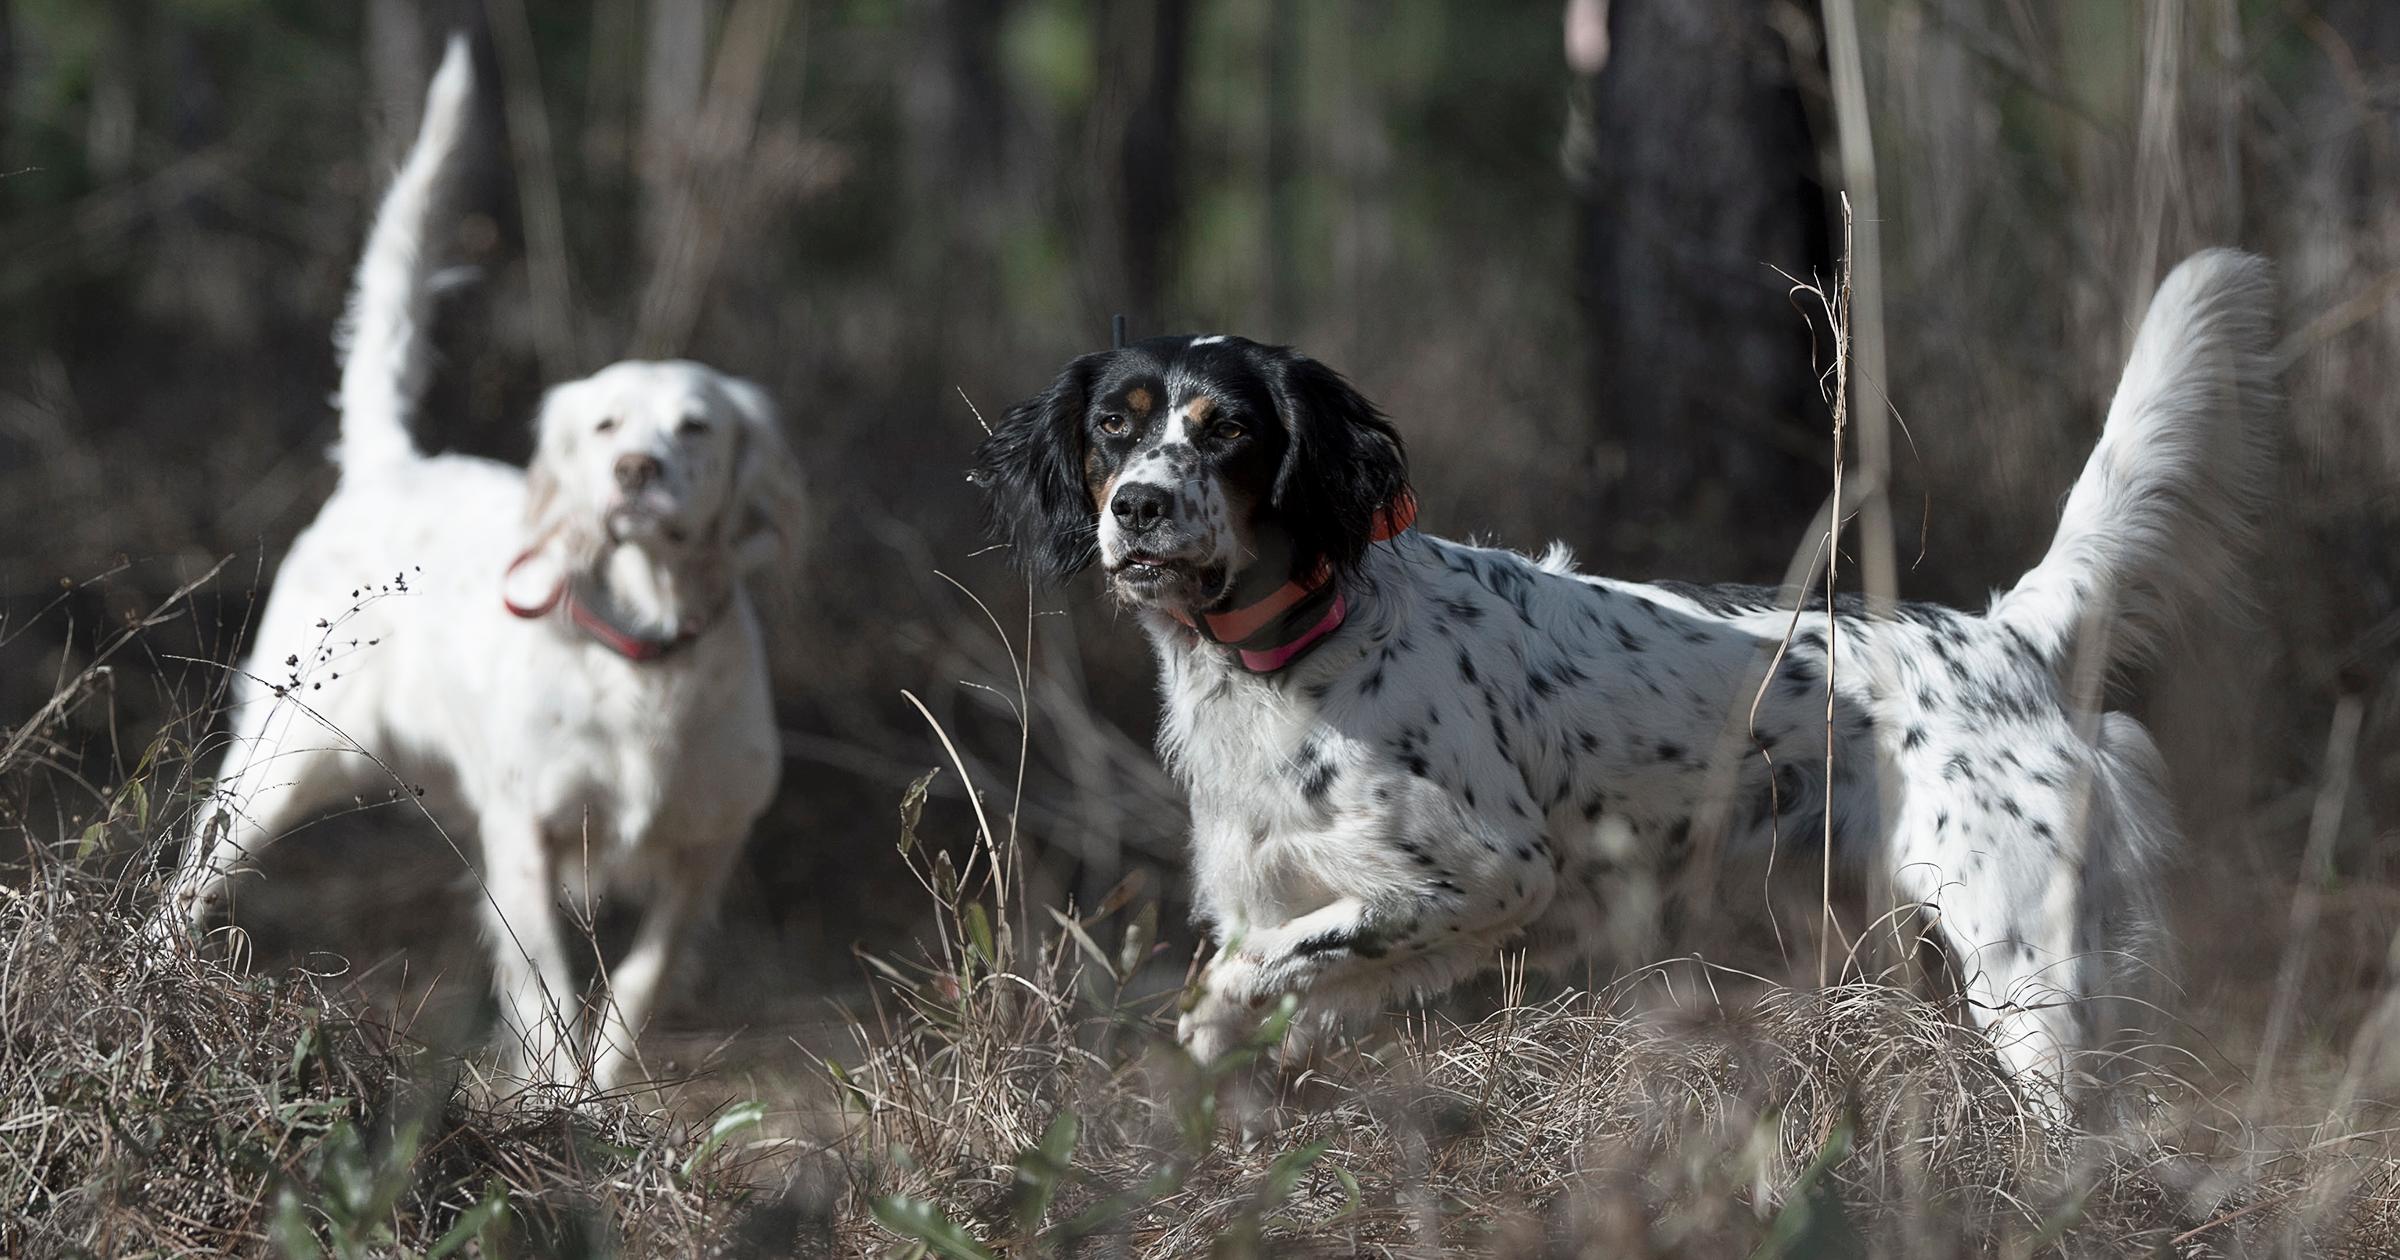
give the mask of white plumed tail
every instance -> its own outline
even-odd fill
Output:
[[[340,390],[341,428],[337,457],[345,472],[417,458],[407,421],[419,396],[426,370],[425,326],[429,317],[432,263],[427,246],[428,225],[441,200],[460,143],[474,86],[472,65],[465,37],[454,34],[428,90],[419,134],[382,203],[366,242],[338,343],[344,354]]]
[[[2063,672],[2077,647],[2103,653],[2102,666],[2151,659],[2181,616],[2204,601],[2227,602],[2270,488],[2276,397],[2271,349],[2275,287],[2270,267],[2257,256],[2221,248],[2195,254],[2163,281],[2139,330],[2099,442],[2069,496],[2052,546],[2041,562],[1993,604],[1992,618],[2026,637]],[[2079,643],[2088,622],[2093,639]]]

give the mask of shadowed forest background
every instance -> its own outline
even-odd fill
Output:
[[[998,793],[1018,754],[1005,655],[961,583],[1021,635],[1029,594],[981,537],[965,469],[980,428],[1127,317],[1135,334],[1217,330],[1297,344],[1348,373],[1408,437],[1425,528],[1529,549],[1564,539],[1588,569],[1624,576],[1778,582],[1834,474],[1822,313],[1786,279],[1830,279],[1863,150],[1843,151],[1823,19],[1815,4],[1733,0],[1549,0],[813,0],[365,0],[0,0],[0,725],[37,734],[55,776],[5,802],[32,835],[71,839],[123,805],[113,791],[163,729],[170,760],[205,746],[213,698],[285,548],[331,488],[333,329],[369,211],[408,136],[445,29],[472,31],[483,83],[474,184],[457,219],[421,443],[523,460],[540,390],[620,357],[687,355],[763,382],[780,401],[813,485],[814,545],[769,604],[787,775],[669,1021],[714,1035],[773,1033],[859,983],[853,948],[906,949],[924,906],[892,846],[904,787],[947,758],[900,691],[921,695]],[[1860,0],[1858,22],[1870,154],[1885,368],[1860,386],[1894,415],[1889,502],[1901,594],[1975,606],[2036,558],[2099,424],[2150,286],[2187,251],[2227,242],[2268,254],[2284,275],[2289,436],[2282,484],[2246,622],[2202,625],[2133,701],[2164,742],[2191,841],[2175,890],[2193,1021],[2238,1062],[2272,988],[2294,891],[2315,895],[2300,1045],[2337,1054],[2383,985],[2400,899],[2388,841],[2400,816],[2400,556],[2400,306],[2400,7],[2368,0],[2027,4],[1996,0]],[[1182,806],[1147,747],[1154,705],[1146,646],[1090,583],[1033,595],[1034,706],[1023,824],[1040,857],[1036,900],[1092,902],[1134,870],[1177,911]],[[424,827],[372,809],[295,834],[236,904],[264,959],[342,956],[386,990],[475,965],[457,859]],[[112,635],[226,561],[65,709],[33,717]],[[964,795],[952,772],[936,778],[927,836],[966,836]],[[2321,853],[2301,866],[2312,813],[2323,819],[2329,727],[2343,757]],[[2334,717],[2346,696],[2364,716],[2353,741]]]

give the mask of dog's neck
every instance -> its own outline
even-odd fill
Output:
[[[502,582],[502,602],[513,615],[526,619],[550,619],[566,633],[582,635],[635,662],[651,661],[697,639],[722,620],[738,591],[732,556],[725,547],[608,538],[604,533],[553,528],[539,534],[508,568]]]
[[[1348,619],[1362,583],[1347,582],[1323,561],[1277,580],[1275,574],[1299,568],[1290,563],[1291,538],[1280,531],[1260,538],[1253,573],[1235,581],[1224,607],[1206,610],[1167,609],[1165,615],[1204,643],[1224,649],[1241,669],[1259,675],[1280,673],[1334,636]],[[1418,508],[1413,493],[1404,487],[1391,503],[1373,513],[1372,537],[1375,544],[1390,544],[1413,526]]]
[[[574,577],[577,597],[599,608],[621,629],[646,639],[666,641],[716,622],[732,594],[733,583],[723,556],[712,547],[606,543],[595,558]]]
[[[1327,679],[1356,663],[1361,646],[1388,636],[1407,601],[1405,565],[1390,545],[1384,545],[1368,556],[1355,580],[1341,583],[1339,614],[1317,632],[1304,635],[1301,650],[1272,661],[1197,632],[1185,617],[1157,609],[1143,609],[1140,619],[1155,648],[1163,674],[1162,685],[1169,694],[1188,689],[1193,697],[1278,694],[1314,700]],[[1294,610],[1312,609],[1321,620],[1328,606],[1315,600]]]

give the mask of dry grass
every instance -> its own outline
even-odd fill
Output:
[[[202,952],[143,944],[134,915],[148,907],[142,861],[188,812],[192,788],[170,730],[151,744],[131,779],[99,789],[84,781],[52,738],[53,727],[108,689],[97,665],[62,686],[57,700],[0,742],[0,838],[19,841],[24,860],[0,887],[0,1254],[14,1255],[690,1255],[714,1251],[753,1193],[737,1136],[754,1111],[665,1119],[611,1098],[581,1103],[541,1095],[494,1107],[466,1064],[428,1051],[307,971],[255,976]],[[55,817],[87,791],[96,821]]]
[[[836,1115],[812,1140],[752,1141],[768,1109],[695,1086],[651,1114],[618,1100],[479,1106],[470,1063],[427,1051],[303,971],[261,978],[197,955],[138,946],[139,870],[109,860],[170,835],[194,787],[164,735],[125,782],[98,789],[74,777],[40,730],[105,691],[85,676],[18,734],[0,793],[29,862],[0,895],[0,1247],[10,1254],[579,1255],[793,1254],[810,1248],[906,1255],[1431,1254],[1665,1256],[2385,1255],[2400,1247],[2400,1155],[2366,1073],[2313,1095],[2287,1078],[2276,1103],[2189,1058],[2119,1089],[2104,1134],[2047,1129],[2020,1105],[1988,1049],[1943,1003],[1875,982],[1793,990],[1690,960],[1649,968],[1597,992],[1528,1001],[1519,975],[1466,1021],[1436,1009],[1384,1024],[1302,1066],[1268,1067],[1282,1013],[1245,1049],[1216,1064],[1194,1064],[1167,1035],[1181,978],[1158,933],[1158,906],[1122,888],[1082,915],[1030,906],[1012,817],[978,794],[972,843],[945,848],[919,839],[927,782],[903,800],[900,854],[926,890],[931,934],[914,965],[874,959],[876,1004],[852,1054],[777,1104]],[[28,802],[96,791],[92,827],[71,815],[35,828]]]
[[[1299,1069],[1271,1073],[1273,1102],[1238,1102],[1261,1078],[1248,1062],[1273,1034],[1227,1064],[1195,1066],[1122,996],[1111,951],[1083,944],[1098,928],[1079,923],[1022,970],[991,970],[971,942],[957,941],[960,965],[895,981],[902,996],[840,1078],[852,1118],[845,1242],[864,1251],[910,1236],[940,1254],[1435,1254],[1649,1256],[2391,1255],[2400,1243],[2400,1152],[2359,1115],[2291,1132],[2241,1125],[2229,1100],[2161,1074],[2135,1083],[2119,1102],[2140,1117],[2101,1134],[2047,1130],[2018,1103],[1987,1047],[1941,1006],[1896,988],[1858,982],[1807,991],[1753,983],[1691,963],[1660,966],[1602,992],[1509,1007],[1467,1024],[1421,1014]]]
[[[68,864],[38,868],[27,884],[0,892],[0,1102],[0,1250],[12,1255],[231,1254],[590,1254],[695,1254],[719,1234],[747,1189],[741,1168],[702,1150],[706,1130],[647,1117],[617,1102],[569,1108],[547,1099],[499,1110],[471,1104],[457,1067],[416,1052],[394,1031],[354,1018],[307,973],[257,979],[184,952],[167,953],[137,945],[114,884]]]

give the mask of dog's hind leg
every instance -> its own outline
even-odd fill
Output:
[[[2020,1093],[2049,1119],[2065,1119],[2071,1073],[2088,1042],[2089,957],[2080,950],[2077,932],[2079,889],[2034,861],[2010,861],[2007,847],[1995,846],[1975,855],[1964,869],[1946,869],[1929,860],[1899,860],[1893,865],[1895,891],[1929,915],[1956,972],[1969,1021],[1986,1036]]]

